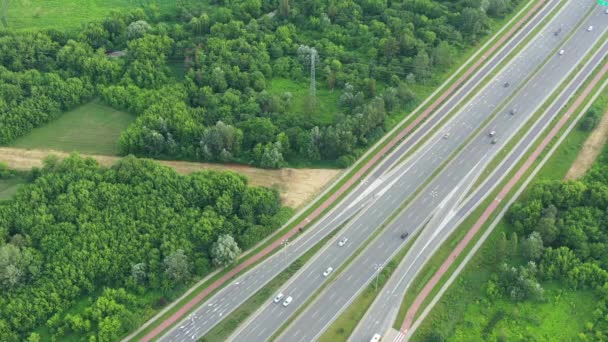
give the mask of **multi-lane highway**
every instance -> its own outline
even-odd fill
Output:
[[[175,341],[198,338],[202,336],[289,264],[324,237],[324,236],[357,213],[363,206],[370,208],[377,199],[394,201],[393,205],[383,205],[382,211],[378,211],[376,218],[381,218],[397,208],[400,202],[395,196],[386,196],[374,197],[380,193],[386,194],[389,190],[385,186],[411,164],[407,164],[387,175],[383,175],[392,165],[418,141],[433,128],[436,123],[448,113],[451,108],[461,101],[475,85],[507,55],[555,5],[553,0],[543,11],[539,16],[500,51],[495,58],[491,59],[484,68],[463,86],[462,90],[453,97],[421,129],[417,131],[408,139],[388,158],[384,160],[372,174],[367,183],[359,187],[330,214],[323,218],[315,227],[291,244],[286,250],[262,263],[236,280],[205,303],[195,312],[164,336],[161,340]],[[346,248],[345,258],[352,252],[352,245],[357,241],[350,239],[351,249]],[[365,234],[361,234],[361,243]]]
[[[403,246],[404,241],[398,237],[406,230],[411,234],[425,223],[440,204],[451,201],[475,179],[469,175],[479,173],[482,167],[516,131],[564,78],[568,70],[572,70],[601,34],[605,27],[601,27],[584,35],[575,34],[576,39],[571,39],[563,46],[570,52],[557,58],[556,52],[564,43],[565,36],[577,28],[592,6],[593,2],[584,1],[568,3],[543,33],[538,37],[467,105],[419,151],[401,165],[390,172],[380,191],[380,196],[374,197],[359,215],[351,221],[344,233],[348,235],[349,241],[360,244],[393,212],[426,181],[431,181],[410,203],[407,209],[391,224],[360,255],[351,266],[340,274],[317,299],[287,330],[280,339],[292,341],[310,341],[315,339],[335,317],[373,277],[376,271],[375,265],[384,264]],[[285,295],[293,297],[293,303],[286,307],[270,303],[261,309],[232,339],[239,341],[262,341],[267,339],[309,298],[320,288],[326,278],[321,275],[328,266],[338,270],[353,252],[354,246],[348,244],[343,247],[329,245],[301,270],[283,289]],[[443,162],[451,157],[470,136],[474,136],[446,167]],[[497,142],[493,145],[487,133],[496,129]],[[480,124],[493,117],[482,132],[476,132]],[[433,180],[429,178],[436,170],[441,170]],[[559,36],[552,33],[559,28],[563,29]],[[515,115],[508,114],[512,109]]]
[[[392,326],[400,307],[394,303],[399,303],[419,270],[422,268],[424,261],[432,255],[436,249],[475,207],[489,195],[495,185],[500,183],[515,165],[524,155],[532,143],[557,115],[575,93],[582,83],[591,76],[594,70],[604,59],[608,54],[608,42],[604,42],[603,45],[576,76],[572,78],[568,85],[521,140],[513,150],[501,163],[481,186],[456,210],[449,210],[442,213],[445,219],[437,227],[435,231],[431,230],[425,231],[421,234],[438,234],[433,238],[422,238],[417,241],[396,270],[356,328],[348,340],[355,342],[368,341],[374,332],[383,332]],[[422,243],[432,241],[432,244]]]

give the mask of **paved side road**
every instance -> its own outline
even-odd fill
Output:
[[[283,290],[286,296],[293,296],[293,303],[286,308],[270,303],[262,309],[236,334],[230,338],[237,341],[266,341],[306,300],[312,296],[326,280],[321,274],[328,266],[338,270],[348,257],[382,222],[387,216],[382,210],[392,209],[395,202],[402,202],[439,167],[502,102],[508,100],[529,75],[546,60],[548,54],[559,45],[564,38],[548,39],[542,35],[532,48],[524,49],[517,63],[511,63],[477,98],[467,105],[459,115],[448,123],[445,130],[438,131],[424,149],[413,157],[415,167],[408,167],[391,182],[391,187],[359,218],[343,233],[357,245],[346,248],[330,246],[319,253],[316,259],[308,263],[300,273],[292,278]],[[314,340],[318,334],[369,280],[375,272],[374,265],[383,263],[403,245],[403,240],[398,238],[405,228],[412,233],[426,221],[437,206],[470,170],[467,166],[483,159],[489,151],[493,153],[516,129],[531,112],[524,111],[515,117],[507,115],[497,117],[494,127],[501,127],[501,142],[495,145],[490,144],[485,132],[476,138],[476,143],[471,143],[468,158],[460,159],[450,171],[446,171],[440,181],[433,181],[422,194],[415,199],[396,224],[390,225],[351,266],[336,278],[308,310],[303,313],[283,335],[287,339],[297,341]],[[540,83],[557,84],[564,75],[546,71],[541,78],[526,88],[529,93],[523,94],[524,103],[533,105],[551,93],[540,87]],[[589,8],[588,4],[573,2],[562,15],[564,31],[571,30],[581,19]],[[561,61],[572,69],[576,61],[573,55]],[[576,50],[582,53],[591,38],[582,41]],[[509,79],[513,87],[503,87],[504,79]],[[446,131],[451,134],[448,139],[440,138]],[[470,161],[466,166],[463,161]]]
[[[437,248],[430,250],[424,250],[424,255],[432,255],[441,244],[462,221],[470,213],[485,199],[510,171],[528,150],[530,146],[528,142],[533,141],[551,122],[574,94],[579,87],[592,73],[595,68],[608,52],[608,42],[570,82],[568,86],[544,113],[539,121],[528,131],[527,135],[506,158],[482,185],[456,212],[451,214],[451,220],[440,229],[440,235],[435,237],[437,243],[432,245]],[[404,259],[380,293],[349,339],[349,341],[367,341],[374,332],[382,333],[391,327],[398,313],[399,306],[394,304],[400,302],[409,286],[418,272],[424,265],[417,260],[420,255],[415,253],[418,248],[415,247]]]

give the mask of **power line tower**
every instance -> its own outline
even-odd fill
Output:
[[[10,3],[10,0],[4,0],[3,2],[2,0],[2,5],[0,15],[0,20],[5,28],[8,28],[7,15],[8,7]]]
[[[300,45],[298,49],[298,54],[300,58],[304,61],[307,66],[310,66],[310,74],[311,72],[310,81],[310,95],[314,98],[316,95],[316,86],[315,75],[316,65],[319,60],[319,56],[317,50],[308,46],[304,45]]]

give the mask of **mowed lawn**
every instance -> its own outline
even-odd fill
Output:
[[[29,29],[44,29],[48,28],[61,29],[77,29],[83,23],[98,19],[102,19],[110,14],[111,10],[119,10],[140,7],[143,5],[155,4],[162,13],[170,12],[176,7],[176,0],[159,0],[155,1],[145,0],[12,0],[8,8],[7,17],[9,28],[18,30]]]
[[[135,115],[114,109],[95,100],[65,113],[52,122],[33,130],[28,134],[18,139],[11,144],[12,147],[31,149],[50,149],[71,152],[77,152],[94,154],[113,155],[118,155],[118,147],[117,142],[121,132],[135,120]]]

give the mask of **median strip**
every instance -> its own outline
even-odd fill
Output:
[[[260,251],[232,269],[221,272],[221,276],[208,285],[204,283],[205,288],[201,291],[195,290],[196,295],[169,317],[156,326],[153,322],[146,331],[134,336],[136,338],[146,332],[141,341],[148,341],[160,334],[175,323],[202,301],[236,275],[254,265],[279,247],[282,240],[290,238],[329,209],[336,201],[344,196],[371,168],[399,142],[415,128],[449,96],[478,68],[482,65],[489,56],[524,24],[547,0],[540,0],[504,35],[475,63],[422,113],[395,136],[387,135],[387,138],[380,141],[364,155],[360,162],[353,167],[324,195],[295,219],[277,234],[282,236],[266,246],[260,246]],[[445,82],[437,91],[445,87],[450,82]],[[394,132],[402,126],[398,125],[393,131]]]
[[[608,64],[605,65],[580,95],[569,109],[545,137],[530,156],[526,160],[522,166],[500,191],[473,226],[452,252],[415,300],[413,304],[408,311],[401,327],[402,331],[407,332],[412,324],[414,316],[424,301],[442,277],[452,265],[457,258],[485,223],[498,207],[502,200],[507,197],[513,188],[536,161],[539,156],[561,129],[569,120],[572,115],[586,99],[589,94],[608,71]]]

